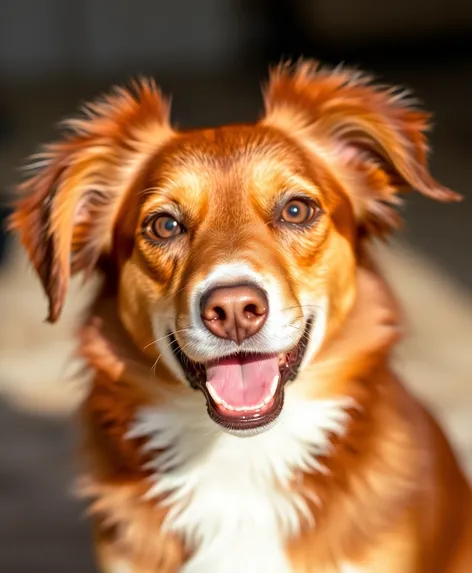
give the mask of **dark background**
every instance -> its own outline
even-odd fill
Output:
[[[173,120],[184,127],[255,119],[261,108],[260,85],[266,76],[268,65],[284,58],[311,56],[333,65],[341,61],[372,71],[381,81],[410,87],[435,115],[432,164],[434,174],[444,183],[465,195],[466,201],[459,206],[438,205],[419,197],[411,197],[406,208],[407,240],[468,288],[472,288],[470,253],[472,246],[472,194],[469,189],[472,179],[472,1],[396,0],[388,3],[377,0],[175,0],[168,2],[153,0],[0,0],[0,198],[9,199],[23,158],[54,133],[54,123],[76,110],[80,102],[95,96],[115,82],[121,83],[138,74],[152,74],[166,92],[173,94]],[[0,572],[22,573],[67,571],[71,573],[94,570],[86,525],[77,518],[81,508],[67,497],[66,487],[73,471],[70,456],[73,440],[62,422],[28,417],[2,406],[0,410]],[[9,247],[2,232],[2,247]]]

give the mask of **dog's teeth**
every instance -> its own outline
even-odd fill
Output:
[[[273,398],[277,389],[279,383],[280,377],[279,375],[276,375],[273,380],[270,387],[269,393],[265,399],[259,404],[254,406],[232,406],[219,397],[217,393],[210,383],[208,381],[206,384],[207,389],[215,403],[221,406],[225,409],[230,411],[243,412],[258,412],[268,404]]]
[[[220,405],[224,405],[224,401],[220,398],[214,389],[211,385],[211,384],[207,382],[206,385],[207,388],[211,396],[216,403]]]
[[[251,406],[249,407],[244,406],[241,406],[232,408],[234,411],[240,412],[247,411],[251,411],[255,408]]]

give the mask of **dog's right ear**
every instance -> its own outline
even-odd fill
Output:
[[[130,90],[119,88],[103,100],[84,106],[84,118],[70,120],[64,123],[67,133],[61,141],[49,145],[35,157],[35,163],[30,167],[36,172],[19,187],[21,197],[10,220],[10,228],[17,231],[49,299],[49,322],[55,322],[59,316],[64,303],[71,274],[81,271],[90,272],[94,267],[100,255],[110,247],[114,221],[126,192],[145,163],[173,133],[169,123],[169,105],[152,81],[143,80],[134,83]]]
[[[442,202],[459,201],[461,196],[436,181],[430,172],[427,159],[428,145],[426,136],[429,126],[429,115],[418,109],[416,103],[397,89],[374,85],[370,77],[348,69],[338,68],[331,70],[320,67],[316,61],[301,61],[296,66],[282,65],[272,72],[265,94],[266,111],[263,123],[281,130],[304,148],[309,155],[315,155],[331,166],[350,198],[362,233],[372,235],[384,235],[400,224],[401,220],[396,209],[402,194],[407,191],[417,190],[424,195]]]

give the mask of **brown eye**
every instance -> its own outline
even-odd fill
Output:
[[[170,239],[179,235],[183,232],[183,226],[173,217],[171,215],[163,214],[151,219],[145,227],[145,234],[152,239]]]
[[[292,199],[283,207],[280,217],[280,221],[286,223],[297,225],[303,225],[312,222],[319,210],[316,206],[309,201],[304,199]]]

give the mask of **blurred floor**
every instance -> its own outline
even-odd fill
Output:
[[[0,273],[0,394],[5,398],[0,407],[0,571],[23,573],[93,571],[87,526],[80,518],[81,508],[66,495],[73,473],[73,445],[72,424],[57,415],[71,409],[81,394],[77,384],[64,382],[64,368],[73,344],[70,337],[78,310],[84,303],[84,296],[75,289],[64,321],[56,327],[42,324],[46,309],[45,300],[34,277],[27,271],[25,259],[13,252],[11,263]],[[436,205],[424,199],[412,197],[406,212],[408,225],[407,237],[414,251],[397,248],[380,254],[409,314],[410,336],[400,353],[399,366],[414,390],[425,397],[445,423],[468,467],[472,472],[472,397],[470,345],[472,338],[472,266],[469,261],[472,242],[472,200],[458,206]],[[471,185],[472,127],[472,76],[466,73],[471,63],[457,63],[431,69],[381,69],[385,81],[402,83],[414,89],[436,115],[437,125],[433,139],[435,175],[459,192],[467,192]],[[0,149],[0,189],[10,185],[19,177],[14,168],[40,143],[51,136],[55,122],[76,109],[78,102],[95,94],[109,83],[104,80],[100,85],[67,83],[31,88],[10,89],[5,95],[15,123],[15,133]],[[237,75],[219,79],[203,78],[193,81],[176,78],[157,78],[164,88],[174,92],[174,115],[182,125],[213,124],[222,121],[241,121],[255,118],[261,107],[258,91],[259,78]]]
[[[69,426],[62,421],[37,417],[12,410],[5,402],[0,402],[0,434],[2,438],[0,450],[0,571],[7,573],[53,573],[66,571],[70,573],[83,573],[95,571],[90,536],[84,517],[84,508],[67,493],[74,473],[73,453],[75,441]]]

